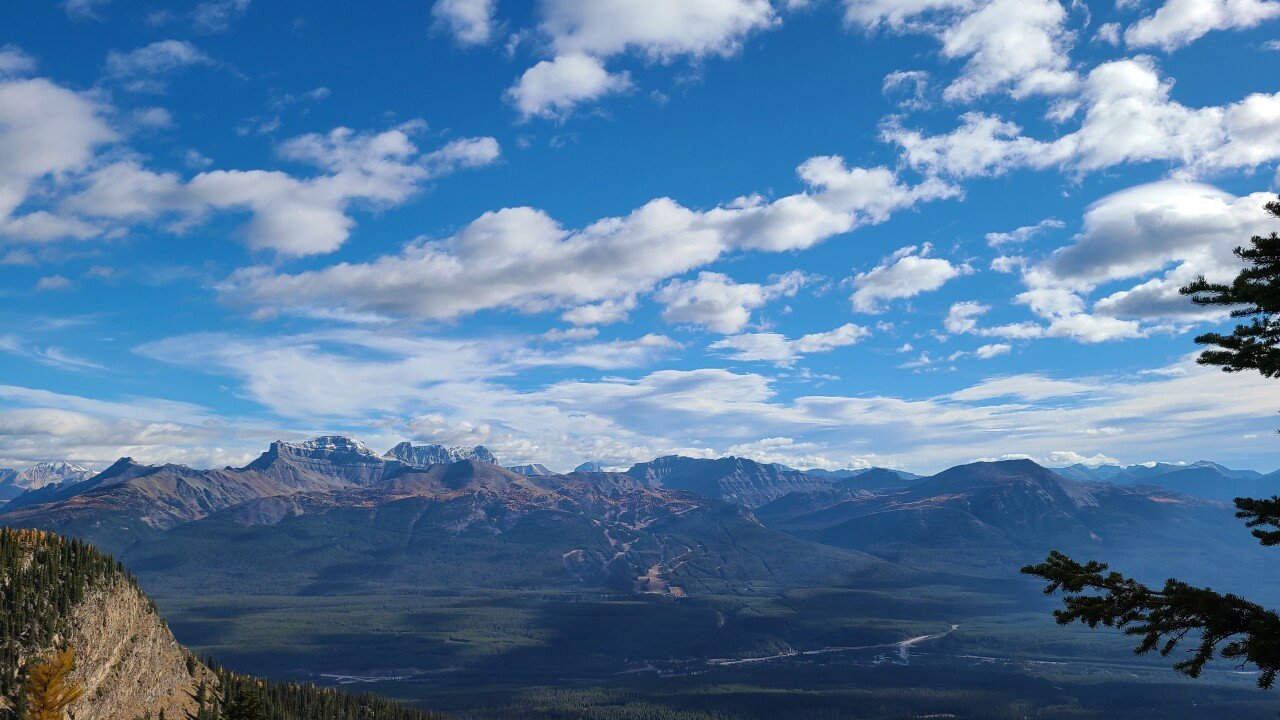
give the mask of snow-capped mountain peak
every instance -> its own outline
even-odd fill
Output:
[[[496,457],[485,446],[456,446],[448,447],[436,444],[426,445],[414,445],[409,442],[401,442],[382,456],[389,460],[396,460],[405,464],[417,467],[425,467],[436,464],[447,464],[465,460],[496,464]]]
[[[35,464],[17,473],[13,480],[13,484],[24,489],[39,489],[47,486],[61,484],[67,482],[78,482],[92,476],[94,471],[77,464],[65,461],[48,461]]]

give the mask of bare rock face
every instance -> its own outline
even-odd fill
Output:
[[[74,648],[76,656],[76,676],[85,693],[70,709],[75,720],[131,720],[150,713],[150,717],[184,718],[196,709],[193,695],[202,679],[211,687],[216,684],[213,674],[198,662],[191,662],[192,671],[188,670],[189,652],[178,643],[148,600],[126,580],[119,579],[107,587],[93,590],[72,610],[67,641]]]

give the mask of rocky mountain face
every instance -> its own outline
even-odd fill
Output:
[[[590,461],[582,463],[575,467],[574,472],[593,473],[598,473],[605,472],[604,468],[596,462]]]
[[[30,531],[3,531],[0,535],[0,583],[13,589],[0,595],[0,610],[22,632],[4,638],[7,651],[0,660],[0,706],[13,706],[24,675],[31,667],[68,648],[74,652],[75,668],[68,678],[84,692],[68,709],[69,716],[82,720],[112,720],[159,716],[182,718],[195,709],[194,697],[200,682],[213,683],[213,675],[181,646],[130,577],[123,574],[111,559],[82,544],[72,544],[50,534]]]
[[[511,472],[530,477],[540,477],[553,475],[554,473],[542,464],[535,463],[507,467],[506,469]]]
[[[195,709],[194,698],[200,681],[213,682],[213,675],[177,642],[152,605],[131,582],[119,579],[91,592],[71,610],[66,641],[76,650],[77,667],[75,677],[86,693],[70,709],[77,720],[116,720],[120,718],[158,717],[162,711],[167,718],[182,718]]]
[[[16,526],[40,527],[88,539],[113,550],[144,536],[205,517],[214,512],[255,499],[370,485],[407,469],[408,464],[381,456],[357,441],[341,436],[322,436],[302,443],[274,442],[262,455],[244,467],[198,470],[180,464],[143,465],[124,457],[102,472],[80,482],[51,485],[21,494],[0,509],[0,522]],[[401,447],[395,448],[407,455],[430,456],[432,447]],[[477,456],[489,454],[481,447],[468,451]]]
[[[731,457],[716,459],[705,459],[676,456],[666,456],[644,463],[635,464],[625,473],[651,486],[688,491],[753,508],[758,507],[792,492],[830,489],[831,484],[827,480],[775,464],[765,464],[744,458]]]
[[[401,442],[383,456],[387,460],[395,460],[410,466],[423,467],[438,464],[448,464],[464,460],[487,463],[497,464],[497,458],[484,446],[467,447],[463,446],[446,447],[442,445],[414,445],[409,442]]]

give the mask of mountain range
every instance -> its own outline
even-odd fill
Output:
[[[705,459],[667,456],[614,473],[592,464],[567,474],[537,466],[502,468],[484,448],[401,445],[382,455],[345,436],[323,436],[301,443],[276,442],[246,466],[199,470],[176,464],[143,465],[125,457],[90,478],[28,490],[0,510],[0,525],[40,528],[91,541],[120,558],[164,610],[180,640],[258,673],[410,674],[519,672],[589,676],[623,671],[634,663],[767,655],[794,649],[873,644],[982,618],[1009,617],[1046,602],[1017,569],[1055,549],[1114,562],[1117,568],[1159,582],[1169,570],[1169,549],[1178,548],[1178,572],[1217,587],[1276,592],[1249,570],[1270,559],[1234,518],[1229,503],[1163,488],[1151,482],[1194,469],[1212,482],[1258,483],[1265,479],[1202,463],[1154,476],[1116,473],[1123,483],[1057,472],[1027,460],[971,463],[925,477],[883,467],[820,474],[742,458]],[[988,652],[978,635],[965,652]]]
[[[1126,466],[1112,465],[1087,466],[1079,464],[1055,469],[1060,475],[1082,482],[1104,482],[1128,486],[1153,485],[1184,494],[1211,499],[1229,501],[1237,497],[1269,497],[1280,493],[1280,470],[1266,475],[1252,470],[1234,470],[1206,459],[1189,464],[1161,463],[1150,463]]]

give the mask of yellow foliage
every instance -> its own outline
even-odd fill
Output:
[[[83,689],[71,679],[71,674],[75,667],[75,651],[69,647],[64,650],[55,653],[48,659],[32,666],[28,671],[24,689],[27,705],[25,720],[66,720],[66,712],[68,707],[83,695]]]

